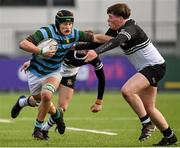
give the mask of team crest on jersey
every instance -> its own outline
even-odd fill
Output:
[[[70,79],[67,80],[67,85],[72,85],[72,80]]]

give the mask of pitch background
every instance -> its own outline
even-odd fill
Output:
[[[60,135],[54,131],[54,126],[49,134],[51,140],[47,141],[38,141],[32,138],[32,133],[37,112],[37,109],[35,108],[26,107],[21,113],[18,118],[14,120],[10,118],[10,111],[12,106],[16,101],[19,95],[23,94],[28,95],[28,92],[20,92],[16,93],[8,92],[1,92],[0,95],[0,147],[151,147],[153,143],[157,143],[162,137],[161,133],[157,130],[148,141],[140,142],[138,140],[141,128],[141,125],[137,117],[122,97],[121,98],[120,92],[115,91],[107,92],[105,94],[103,105],[103,110],[98,113],[91,113],[89,108],[95,100],[96,96],[96,92],[76,92],[71,103],[70,104],[68,109],[65,114],[65,118],[67,129],[64,135]],[[180,139],[180,93],[176,93],[160,92],[157,98],[157,106],[166,118],[177,135],[178,139]],[[116,135],[99,134],[100,132],[115,133]],[[53,97],[53,102],[56,103],[57,94]],[[93,133],[92,129],[93,130],[99,133]],[[177,146],[180,146],[180,143],[177,143]],[[72,128],[77,129],[73,130]],[[80,130],[82,131],[75,131]]]

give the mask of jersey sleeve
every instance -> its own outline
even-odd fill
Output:
[[[75,50],[85,50],[94,49],[100,46],[101,44],[102,46],[102,43],[88,42],[76,42],[75,46]]]
[[[96,74],[96,76],[98,80],[98,86],[97,99],[101,99],[102,100],[103,98],[105,86],[105,76],[103,68],[103,65],[98,56],[97,58],[96,58],[89,63],[90,64],[94,67],[94,70]]]
[[[116,37],[118,34],[116,30],[113,30],[109,28],[105,34],[106,35],[113,36],[111,37]]]
[[[52,37],[50,29],[47,27],[43,27],[41,28],[35,32],[31,35],[26,38],[26,39],[36,45],[41,41],[45,39],[51,38]]]
[[[128,37],[126,35],[122,34],[118,34],[117,37],[113,38],[107,42],[95,49],[95,52],[98,54],[100,54],[113,49],[119,46],[121,46],[121,44],[126,43],[124,42],[128,41]]]
[[[93,33],[83,31],[79,31],[79,40],[77,41],[82,42],[93,42],[94,41],[94,37]]]
[[[76,42],[75,46],[75,50],[83,50],[90,49],[94,49],[98,47],[104,43],[87,42]],[[118,35],[117,31],[113,30],[109,28],[105,34],[106,35],[108,35],[114,37]]]

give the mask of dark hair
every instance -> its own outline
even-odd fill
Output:
[[[131,14],[131,10],[128,6],[127,4],[123,3],[118,3],[113,5],[109,7],[108,6],[107,13],[108,14],[112,14],[116,16],[120,16],[124,18],[125,19],[129,18],[129,17]]]

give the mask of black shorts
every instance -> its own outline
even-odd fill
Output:
[[[145,68],[140,71],[139,72],[145,76],[148,80],[149,81],[151,86],[157,87],[158,83],[163,77],[165,75],[166,69],[166,65],[164,62],[163,64],[159,64],[152,66],[145,67]]]
[[[76,75],[68,77],[62,77],[62,79],[60,83],[61,84],[70,88],[74,89],[74,87],[76,79]]]

